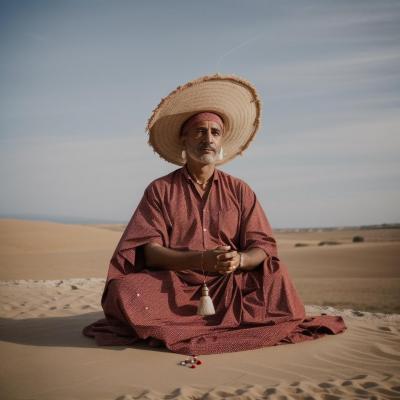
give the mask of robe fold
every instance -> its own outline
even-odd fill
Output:
[[[105,317],[85,327],[82,334],[94,338],[99,346],[131,345],[139,341],[144,341],[150,346],[164,346],[173,352],[188,355],[194,354],[198,355],[240,351],[316,339],[327,334],[338,334],[345,330],[346,326],[341,316],[327,316],[307,317],[301,300],[288,273],[287,267],[278,256],[277,244],[268,220],[254,192],[244,181],[218,169],[214,172],[208,196],[201,196],[185,166],[151,182],[147,187],[112,256],[101,301]],[[146,267],[143,246],[152,242],[176,250],[209,250],[221,245],[230,245],[233,250],[245,251],[251,248],[261,248],[267,255],[266,259],[251,271],[237,271],[224,275],[217,272],[208,272],[205,278],[216,312],[213,316],[200,316],[196,314],[204,278],[201,267],[176,271],[164,268]]]

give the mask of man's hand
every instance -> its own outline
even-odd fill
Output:
[[[235,271],[239,267],[240,263],[240,256],[238,252],[234,250],[230,251],[231,246],[219,246],[214,249],[205,251],[203,256],[204,258],[203,262],[204,270],[208,272],[214,272],[216,271],[222,274],[228,274]]]
[[[225,254],[229,251],[231,247],[229,246],[219,246],[211,250],[204,251],[203,256],[203,265],[204,271],[210,272],[214,272],[217,270],[216,267],[218,265],[219,261],[219,257]]]
[[[235,251],[230,251],[223,254],[218,255],[217,257],[218,261],[216,267],[216,269],[219,273],[224,274],[228,274],[234,272],[240,265],[240,256],[239,252]]]

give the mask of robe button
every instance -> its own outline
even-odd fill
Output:
[[[147,306],[145,306],[145,309],[148,310],[150,308]]]
[[[203,231],[206,232],[208,230],[205,228],[203,228]]]
[[[136,293],[136,297],[137,295],[139,298],[140,294],[141,293]]]

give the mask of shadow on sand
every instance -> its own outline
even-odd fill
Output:
[[[157,348],[153,348],[147,345],[145,340],[140,340],[133,345],[127,346],[98,346],[94,340],[83,335],[82,329],[94,321],[105,317],[102,311],[64,317],[33,318],[23,319],[0,318],[0,340],[13,343],[36,346],[47,346],[85,348],[98,348],[110,350],[123,350],[127,348],[135,348],[160,352],[171,352],[163,347]]]

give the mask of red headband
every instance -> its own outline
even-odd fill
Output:
[[[215,122],[220,125],[221,129],[225,128],[224,127],[224,124],[222,118],[218,115],[212,112],[201,112],[192,116],[183,123],[181,130],[181,135],[188,129],[196,123],[199,122],[207,121],[211,121]]]

